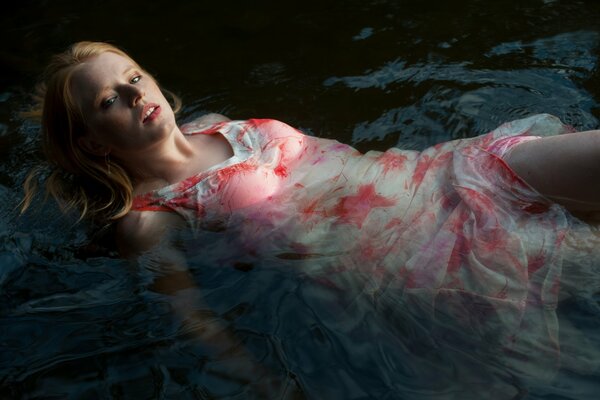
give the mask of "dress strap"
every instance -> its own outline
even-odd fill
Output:
[[[152,211],[173,212],[173,209],[165,205],[161,204],[150,194],[141,195],[134,197],[132,205],[131,210],[136,211]]]

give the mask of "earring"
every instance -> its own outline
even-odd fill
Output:
[[[106,153],[105,154],[105,162],[107,166],[107,175],[111,176],[110,165],[110,153],[108,152]]]

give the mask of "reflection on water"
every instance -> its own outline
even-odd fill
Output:
[[[535,113],[546,112],[560,116],[563,122],[577,124],[580,129],[593,129],[597,121],[591,113],[596,103],[591,100],[592,96],[575,83],[575,79],[586,79],[597,67],[597,57],[594,53],[598,44],[598,33],[581,31],[562,34],[525,43],[520,41],[499,44],[484,55],[495,65],[481,68],[473,61],[450,63],[433,60],[410,65],[401,59],[390,60],[382,66],[357,76],[331,77],[324,81],[325,87],[341,84],[353,90],[377,89],[386,95],[409,89],[419,91],[419,97],[411,100],[408,105],[387,110],[377,119],[358,123],[353,130],[352,137],[354,143],[372,140],[383,140],[389,135],[393,136],[397,147],[421,150],[446,139],[467,137],[487,132],[505,121],[508,114],[512,120]],[[514,62],[508,66],[501,58],[520,54],[519,65]],[[540,98],[547,100],[540,103]]]
[[[309,1],[294,7],[269,0],[256,2],[178,3],[166,7],[140,2],[93,1],[85,5],[30,1],[9,6],[1,17],[4,44],[0,54],[0,155],[0,343],[0,398],[250,398],[249,377],[240,378],[230,366],[237,362],[233,353],[221,353],[195,338],[176,315],[168,296],[147,289],[148,271],[131,269],[100,242],[90,244],[87,229],[62,216],[51,202],[19,219],[15,210],[21,194],[19,187],[29,169],[37,163],[37,126],[18,117],[41,65],[51,53],[81,39],[111,40],[126,48],[166,86],[184,96],[183,120],[211,111],[223,112],[234,118],[271,117],[283,120],[315,135],[336,138],[364,150],[396,146],[418,150],[440,141],[481,134],[506,121],[541,112],[553,113],[578,129],[598,128],[598,62],[600,5],[593,1],[530,0],[516,3],[471,0],[453,4],[442,1]],[[326,289],[305,278],[300,267],[306,260],[283,259],[223,266],[207,255],[190,260],[191,270],[206,302],[195,307],[212,310],[287,393],[296,392],[308,398],[340,399],[359,398],[413,399],[464,398],[593,399],[600,389],[598,370],[584,375],[563,369],[553,382],[531,382],[476,357],[469,350],[437,349],[420,330],[417,322],[396,321],[393,330],[387,316],[345,306]],[[597,298],[576,298],[560,306],[573,325],[586,332],[597,350],[600,314]]]

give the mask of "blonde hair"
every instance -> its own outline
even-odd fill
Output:
[[[133,200],[133,186],[128,174],[118,163],[103,156],[96,156],[84,151],[78,144],[78,138],[85,133],[86,125],[80,106],[73,96],[71,89],[71,81],[76,67],[88,59],[106,52],[112,52],[128,59],[137,67],[142,68],[122,50],[108,43],[83,41],[74,44],[65,51],[54,56],[46,68],[42,81],[36,88],[36,107],[25,115],[41,121],[42,145],[45,156],[51,167],[50,173],[45,180],[46,194],[54,197],[64,211],[76,209],[80,212],[80,219],[87,217],[105,223],[122,217],[130,211]],[[24,196],[21,208],[22,213],[29,208],[38,190],[38,181],[43,168],[39,167],[30,172],[24,183]],[[173,98],[173,108],[175,112],[179,111],[182,103],[178,97],[163,89],[164,92]]]

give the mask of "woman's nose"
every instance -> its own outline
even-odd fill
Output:
[[[130,105],[133,106],[137,105],[137,104],[145,95],[144,89],[137,85],[130,85],[129,87]]]

